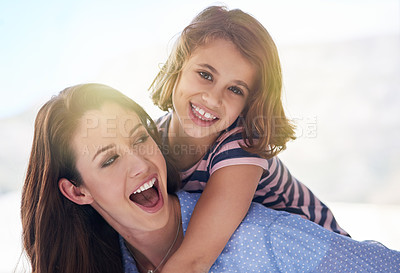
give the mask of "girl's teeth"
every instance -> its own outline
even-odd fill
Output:
[[[156,180],[156,178],[151,179],[149,182],[144,183],[141,187],[134,192],[134,194],[139,193],[148,189],[152,187],[153,187],[154,184]]]
[[[192,104],[192,109],[194,113],[195,113],[197,117],[203,120],[210,119],[216,119],[216,117],[200,108],[197,106],[193,106]]]

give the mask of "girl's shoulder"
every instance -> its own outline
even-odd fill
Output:
[[[171,112],[169,112],[155,120],[155,123],[157,127],[157,129],[161,138],[161,142],[164,144],[167,144],[168,142],[168,130],[172,115]]]
[[[170,122],[171,120],[172,114],[171,112],[167,112],[167,113],[160,117],[155,120],[155,123],[158,129],[163,129],[167,130]]]
[[[265,170],[269,168],[271,161],[270,159],[266,159],[254,153],[251,153],[243,148],[247,146],[243,137],[243,130],[245,129],[236,122],[233,124],[223,132],[220,135],[216,140],[214,144],[209,151],[207,156],[208,164],[210,167],[211,173],[224,166],[239,165],[247,164],[259,166]]]

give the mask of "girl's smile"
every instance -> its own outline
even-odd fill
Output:
[[[219,120],[218,115],[215,111],[212,111],[201,105],[197,105],[193,103],[190,103],[191,111],[187,111],[189,112],[189,116],[192,121],[199,126],[205,127],[213,125],[213,124]]]
[[[218,38],[210,41],[196,49],[184,64],[172,96],[174,109],[172,118],[171,127],[183,131],[186,136],[197,138],[208,137],[216,137],[219,133],[227,128],[234,122],[244,109],[249,95],[255,82],[256,73],[254,65],[243,56],[233,43],[228,40]]]

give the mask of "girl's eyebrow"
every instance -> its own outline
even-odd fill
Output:
[[[235,80],[235,82],[234,80],[235,84],[240,85],[247,89],[248,91],[249,92],[250,92],[250,88],[249,87],[246,83],[246,82],[239,80]]]
[[[218,71],[212,66],[208,64],[199,64],[200,67],[206,68],[210,70],[211,70],[212,73],[219,75]]]

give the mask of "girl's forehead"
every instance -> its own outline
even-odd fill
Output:
[[[218,39],[213,39],[206,42],[195,47],[186,58],[186,62],[192,59],[200,56],[204,58],[210,57],[211,61],[216,61],[226,54],[226,52],[230,52],[243,61],[255,67],[254,60],[249,56],[236,44],[232,40],[223,38],[216,38]]]

